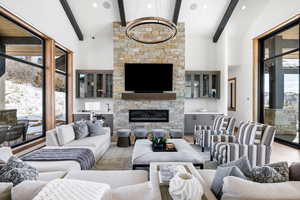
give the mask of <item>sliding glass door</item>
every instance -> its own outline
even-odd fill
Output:
[[[300,147],[299,130],[299,60],[299,21],[296,21],[260,40],[260,66],[259,83],[260,87],[259,96],[259,120],[264,123],[276,126],[277,130],[275,137],[277,141],[293,146]]]

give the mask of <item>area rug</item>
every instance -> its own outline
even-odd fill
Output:
[[[93,169],[96,170],[128,170],[132,169],[131,161],[131,157],[133,150],[133,146],[124,148],[125,147],[117,147],[116,143],[112,143],[110,148],[108,150],[99,161],[96,162],[96,164]],[[201,148],[197,145],[191,144],[192,147],[198,152],[200,157],[202,157],[204,161],[208,161],[210,157],[209,152],[201,152]],[[213,168],[210,166],[208,167],[204,167],[207,168]],[[203,165],[206,166],[206,164]]]

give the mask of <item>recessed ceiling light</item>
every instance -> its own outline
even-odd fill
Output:
[[[246,6],[244,5],[240,8],[243,10],[247,9],[246,8]]]
[[[102,6],[106,9],[110,9],[111,8],[111,4],[107,1],[103,2]]]
[[[208,7],[205,3],[203,7],[205,9]]]
[[[190,5],[190,9],[192,10],[196,10],[197,9],[197,5],[198,4],[194,3]]]
[[[98,4],[95,2],[92,4],[94,8],[98,8]]]
[[[151,9],[152,8],[152,4],[148,3],[150,4],[147,4],[147,8]]]

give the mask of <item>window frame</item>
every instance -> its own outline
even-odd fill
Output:
[[[295,26],[299,25],[299,38],[300,36],[300,20],[299,16],[298,18],[273,31],[262,37],[258,39],[258,57],[257,90],[257,114],[257,118],[258,122],[264,123],[264,85],[264,66],[265,62],[280,57],[293,53],[298,51],[299,55],[299,61],[300,59],[300,37],[299,40],[299,47],[288,51],[265,59],[265,50],[264,41],[265,41],[270,38]],[[277,137],[275,136],[275,141],[279,143],[284,144],[288,146],[300,149],[300,136],[298,143],[291,142]],[[300,124],[300,99],[298,99],[298,124]],[[299,84],[300,82],[300,69],[298,73],[299,75]],[[299,96],[300,94],[300,86],[299,88]],[[298,132],[300,132],[299,126],[298,128]]]

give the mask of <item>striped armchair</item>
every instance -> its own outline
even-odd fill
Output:
[[[195,128],[195,142],[202,147],[202,153],[205,149],[206,148],[210,148],[212,144],[211,137],[212,136],[232,135],[233,133],[235,122],[236,121],[235,118],[233,118],[225,116],[219,116],[215,119],[214,124],[211,128],[207,128],[201,129],[201,127]]]
[[[212,142],[211,159],[216,161],[220,164],[227,163],[238,159],[243,156],[247,156],[252,166],[259,166],[270,163],[271,152],[272,145],[276,131],[275,127],[257,123],[253,122],[242,122],[239,127],[237,136],[212,136],[211,140],[214,142]]]

